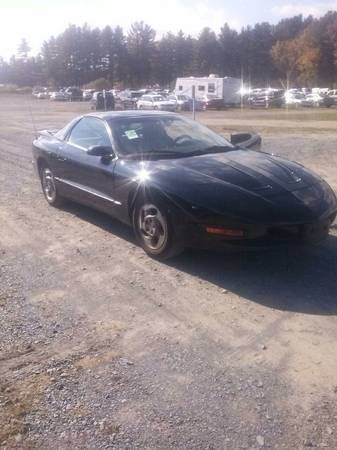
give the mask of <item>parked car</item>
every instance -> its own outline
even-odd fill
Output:
[[[82,93],[83,101],[89,101],[91,100],[93,95],[95,91],[95,89],[86,89],[84,90],[83,91],[83,95]]]
[[[76,87],[68,87],[63,91],[68,101],[78,101],[83,99],[83,92],[80,88]]]
[[[285,104],[289,106],[300,106],[305,98],[305,94],[299,91],[295,90],[290,90],[285,93]]]
[[[327,93],[327,97],[328,97],[332,100],[334,104],[337,104],[337,89],[332,89],[334,90],[329,90]]]
[[[167,90],[157,89],[154,90],[146,92],[144,92],[144,95],[147,94],[155,95],[159,95],[165,98],[165,99],[167,98],[169,94],[168,94]]]
[[[137,109],[137,101],[144,95],[144,91],[142,90],[126,90],[119,93],[119,97],[116,100],[116,108],[119,109],[126,110],[130,110]]]
[[[325,107],[329,108],[330,107],[334,104],[334,100],[330,97],[328,96],[324,96],[317,93],[311,93],[304,98],[302,102],[302,106],[311,107]]]
[[[66,95],[61,91],[55,91],[50,94],[50,99],[54,101],[66,101],[67,99]]]
[[[166,99],[162,96],[158,95],[144,95],[138,100],[137,105],[137,109],[152,110],[175,111],[176,107],[176,103],[174,101]]]
[[[120,112],[92,113],[74,119],[58,132],[44,131],[33,143],[33,154],[45,198],[50,205],[59,206],[65,197],[96,208],[133,227],[136,236],[143,249],[151,256],[164,259],[179,253],[184,247],[233,248],[269,246],[273,244],[306,244],[326,238],[337,213],[337,199],[329,185],[318,176],[298,164],[274,155],[242,148],[198,123],[176,114],[165,112],[132,111]],[[247,142],[247,135],[235,136],[235,144]]]
[[[225,108],[225,103],[223,98],[218,98],[211,96],[206,96],[201,98],[197,98],[197,100],[203,104],[203,109],[206,110],[221,110]]]
[[[176,108],[176,110],[181,111],[187,111],[191,110],[192,106],[192,99],[186,95],[182,94],[168,94],[167,99],[173,102],[175,102]]]
[[[314,94],[318,94],[322,96],[326,95],[328,93],[329,89],[330,88],[319,88],[315,87],[311,89],[311,93]]]
[[[266,90],[254,94],[248,97],[247,102],[250,107],[262,107],[266,108],[275,107],[281,108],[285,103],[284,90]]]
[[[35,97],[38,99],[46,99],[50,98],[50,95],[48,91],[46,90],[47,91],[42,91],[36,94]]]
[[[48,94],[48,88],[46,87],[37,86],[32,89],[32,95],[37,98],[38,94]],[[49,97],[44,97],[47,98]]]

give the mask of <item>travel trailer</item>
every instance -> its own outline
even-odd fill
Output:
[[[240,103],[240,97],[241,79],[238,79],[230,77],[219,77],[216,75],[212,74],[207,77],[181,77],[176,79],[175,93],[176,95],[183,94],[192,97],[193,95],[193,89],[195,89],[195,98],[200,100],[213,99],[222,99],[225,105],[235,105]]]

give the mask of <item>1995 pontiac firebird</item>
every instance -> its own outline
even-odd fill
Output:
[[[66,198],[94,207],[133,227],[136,236],[143,249],[151,256],[164,259],[174,255],[186,247],[257,247],[276,243],[299,242],[306,243],[321,240],[328,235],[330,226],[336,217],[337,205],[335,194],[326,182],[299,164],[276,156],[247,148],[250,144],[235,145],[207,128],[174,113],[133,111],[121,112],[91,113],[77,118],[57,132],[44,131],[33,141],[33,152],[44,195],[49,205],[58,206]],[[243,134],[233,136],[232,143],[248,138]]]

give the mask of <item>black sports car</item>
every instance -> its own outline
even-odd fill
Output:
[[[133,227],[138,240],[147,253],[158,258],[166,258],[187,247],[259,246],[277,242],[304,242],[320,240],[328,235],[330,225],[336,216],[337,204],[335,194],[325,181],[300,165],[276,156],[245,148],[258,143],[259,139],[248,134],[232,135],[232,143],[205,127],[173,112],[121,112],[92,113],[77,118],[57,132],[43,131],[33,143],[33,151],[44,194],[49,204],[57,207],[66,197],[101,210]]]

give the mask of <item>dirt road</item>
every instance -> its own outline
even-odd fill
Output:
[[[28,100],[21,97],[0,97],[0,448],[91,448],[208,449],[279,448],[286,449],[312,447],[336,449],[337,440],[337,229],[333,228],[329,240],[319,246],[300,251],[281,250],[256,254],[217,254],[192,250],[166,264],[149,259],[135,243],[131,231],[108,217],[71,203],[61,210],[50,208],[43,198],[31,164],[31,107],[37,128],[57,128],[88,107],[81,103],[67,104]],[[199,114],[199,119],[220,131],[251,128],[263,133],[265,150],[277,152],[305,164],[326,178],[337,192],[336,109],[313,116],[314,112],[229,111]]]

